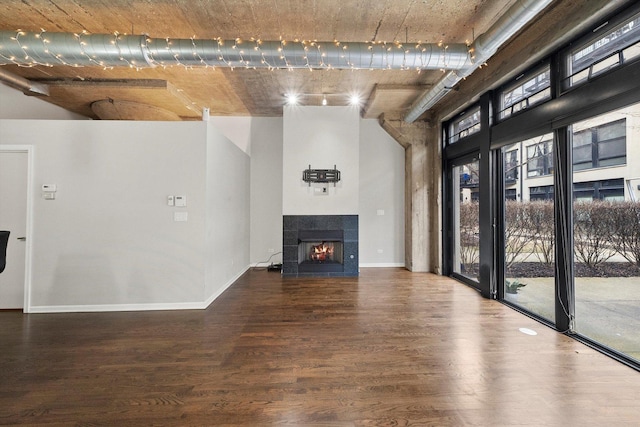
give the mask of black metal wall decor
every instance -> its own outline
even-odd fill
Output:
[[[311,169],[311,165],[309,165],[309,168],[303,171],[303,181],[308,183],[310,187],[312,183],[333,183],[335,188],[336,183],[340,181],[340,173],[335,164],[333,169]]]

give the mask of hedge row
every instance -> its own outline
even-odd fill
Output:
[[[640,203],[627,201],[616,202],[602,201],[574,202],[574,251],[577,261],[591,267],[596,267],[618,254],[640,268]],[[549,264],[554,261],[555,227],[553,201],[530,201],[526,202],[506,201],[505,210],[505,260],[507,268],[527,254],[532,253],[541,262]],[[468,268],[477,263],[478,251],[478,204],[474,202],[460,204],[461,263]]]

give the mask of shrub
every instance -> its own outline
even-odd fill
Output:
[[[587,202],[578,202],[574,203],[574,249],[576,259],[582,262],[590,268],[594,268],[606,261],[615,255],[616,251],[614,247],[611,243],[615,232],[614,207],[614,203],[603,201],[595,200]]]
[[[611,234],[611,240],[615,248],[616,252],[635,265],[640,268],[640,203],[636,202],[625,201],[613,203],[611,207],[612,225],[613,231]]]
[[[529,220],[529,228],[534,236],[534,253],[539,261],[549,265],[554,262],[555,248],[555,232],[554,203],[551,201],[533,201],[526,204],[527,216]]]
[[[479,260],[479,206],[477,202],[460,203],[460,261],[465,272],[473,274],[477,273],[477,267]]]
[[[529,203],[510,200],[505,202],[505,227],[504,231],[505,251],[505,265],[507,269],[511,266],[530,244],[534,242],[535,238],[531,230],[531,219],[528,207]]]

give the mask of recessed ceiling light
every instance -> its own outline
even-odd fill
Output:
[[[289,93],[285,95],[287,105],[297,105],[299,100],[298,97],[298,95],[294,93]]]
[[[357,94],[351,94],[349,98],[349,104],[352,106],[360,106],[362,101],[361,100],[360,96]]]

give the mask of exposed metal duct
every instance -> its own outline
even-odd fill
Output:
[[[0,31],[0,65],[12,64],[27,66],[119,67],[143,68],[161,66],[256,68],[299,69],[414,69],[419,70],[436,69],[449,70],[435,85],[414,103],[403,120],[413,122],[442,98],[462,79],[470,74],[493,55],[497,50],[553,0],[517,0],[509,10],[495,22],[487,32],[479,36],[470,47],[464,44],[404,43],[355,42],[351,43],[304,41],[283,41],[239,40],[157,39],[142,35],[52,33],[46,32]]]
[[[443,69],[447,70],[464,68],[469,62],[469,47],[464,44],[406,43],[355,42],[351,43],[304,41],[281,41],[241,40],[155,39],[142,35],[49,33],[0,31],[0,65],[14,64],[26,66],[42,65],[47,66],[61,65],[83,67],[87,66],[143,68],[161,66],[263,68],[294,69],[304,68],[319,69]]]
[[[11,73],[4,70],[0,69],[0,81],[16,89],[20,90],[24,93],[28,95],[42,95],[49,96],[49,91],[48,86],[39,83],[33,82],[22,77]]]
[[[449,72],[432,87],[415,101],[403,120],[409,123],[413,122],[441,99],[461,80],[469,75],[484,63],[510,38],[527,24],[542,10],[554,0],[518,0],[512,7],[493,24],[489,30],[478,37],[470,47],[470,62],[458,70]]]

